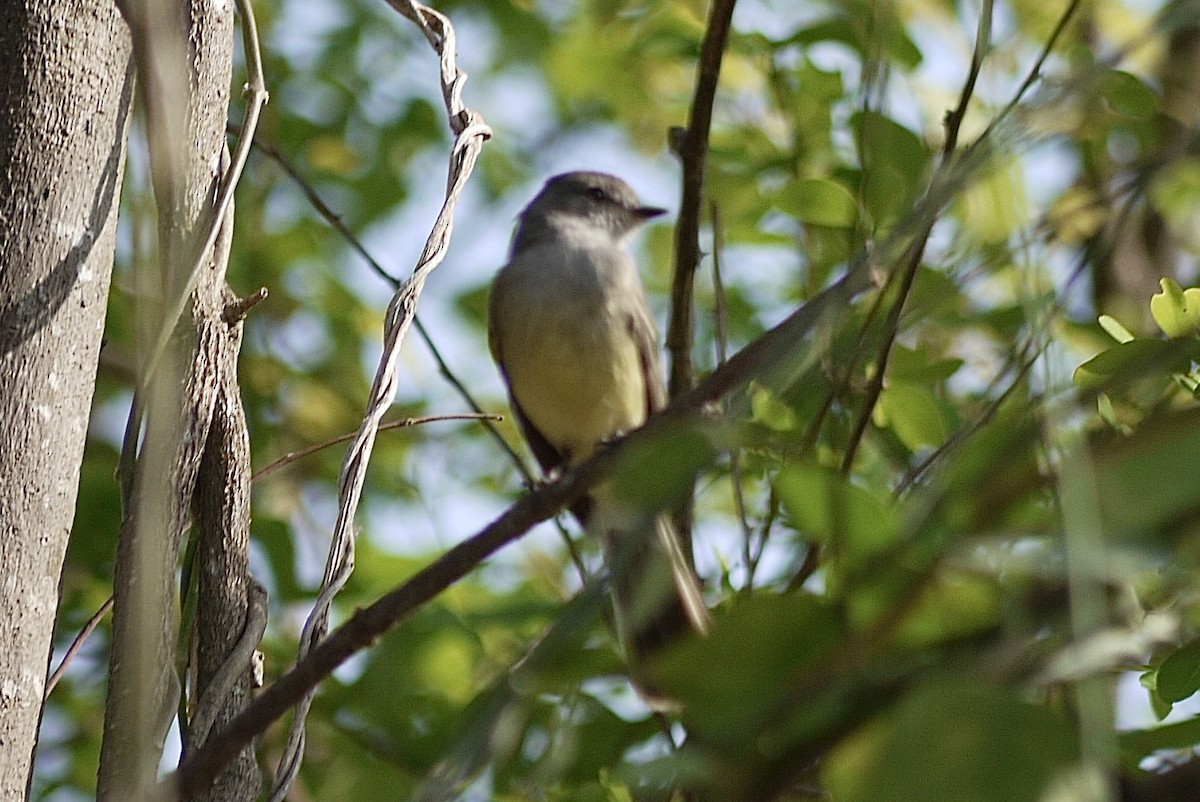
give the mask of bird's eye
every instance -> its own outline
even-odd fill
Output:
[[[607,192],[603,188],[597,187],[591,187],[588,191],[589,198],[599,201],[605,201],[609,199]]]

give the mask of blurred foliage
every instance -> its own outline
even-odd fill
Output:
[[[1033,87],[1009,107],[1068,3],[996,2],[992,36],[958,141],[986,157],[945,164],[941,150],[974,50],[979,3],[747,0],[739,5],[720,80],[708,161],[705,251],[697,288],[697,364],[711,371],[719,335],[733,353],[864,258],[879,281],[814,331],[818,356],[781,389],[754,385],[729,402],[731,417],[630,466],[629,484],[655,485],[701,458],[696,552],[718,623],[710,639],[683,642],[649,668],[685,709],[666,731],[630,690],[598,597],[585,591],[560,537],[527,538],[436,599],[324,683],[310,720],[306,761],[293,799],[666,800],[680,786],[712,799],[1001,800],[1076,799],[1095,768],[1137,776],[1189,756],[1200,739],[1194,695],[1200,686],[1200,485],[1197,481],[1200,289],[1185,289],[1200,257],[1200,159],[1194,132],[1178,146],[1163,106],[1167,43],[1200,15],[1194,3],[1086,2],[1062,33]],[[457,0],[436,5],[456,24],[467,99],[496,129],[458,216],[453,252],[426,292],[422,315],[452,369],[489,412],[507,409],[484,346],[483,299],[513,216],[551,170],[591,166],[624,174],[644,193],[673,193],[679,182],[666,131],[686,124],[708,4],[692,0],[569,3]],[[285,0],[258,8],[271,99],[258,137],[278,151],[395,277],[410,268],[441,198],[447,144],[433,57],[415,29],[378,0]],[[239,188],[229,282],[243,296],[265,286],[271,294],[248,318],[240,370],[256,470],[289,453],[356,429],[372,374],[390,285],[366,266],[274,159],[257,150]],[[521,491],[519,473],[478,423],[437,423],[381,435],[364,494],[356,575],[338,607],[343,620],[489,521]],[[63,580],[57,655],[109,593],[120,506],[114,473],[136,357],[134,263],[146,259],[152,205],[135,136],[122,214],[122,237],[76,521]],[[271,591],[272,622],[265,644],[268,682],[291,665],[335,511],[340,445],[296,461],[255,483],[253,570]],[[91,797],[101,734],[107,633],[102,624],[48,702],[35,782],[37,799]],[[1172,245],[1148,264],[1162,293],[1100,297],[1122,259],[1121,233],[1152,213]],[[395,418],[466,410],[414,335],[408,342]],[[641,243],[647,283],[665,310],[673,243],[664,223]],[[923,221],[913,209],[940,210],[907,290],[901,277]],[[1081,709],[1098,705],[1123,729],[1081,733]],[[277,725],[259,741],[264,766],[272,771],[284,738]],[[1140,672],[1144,694],[1115,696],[1117,677]],[[1141,627],[1157,611],[1173,617],[1166,632]],[[722,288],[712,282],[712,256],[720,256]]]

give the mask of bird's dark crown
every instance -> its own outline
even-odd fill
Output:
[[[602,172],[581,171],[561,174],[548,179],[542,190],[521,214],[513,245],[517,250],[547,235],[553,235],[561,227],[581,222],[608,231],[617,239],[621,239],[647,220],[665,212],[659,208],[644,206],[630,187],[617,177]]]

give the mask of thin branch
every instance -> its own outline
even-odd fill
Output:
[[[1025,94],[1040,77],[1042,68],[1058,41],[1081,4],[1081,0],[1072,0],[1063,12],[1047,40],[1045,45],[1013,97],[1000,113],[991,121],[979,138],[980,141],[986,140],[991,132],[1014,111]]]
[[[961,126],[964,119],[987,52],[990,48],[990,41],[994,0],[984,0],[980,16],[971,63],[967,78],[964,84],[957,107],[946,116],[945,125],[947,134],[942,153],[943,160],[951,158],[956,150]]]
[[[1013,97],[962,155],[956,154],[960,129],[981,67],[991,29],[992,0],[986,0],[981,16],[971,65],[957,108],[946,117],[947,136],[942,151],[943,166],[962,162],[985,151],[990,144],[997,126],[1012,113],[1026,93],[1039,78],[1044,64],[1080,4],[1080,0],[1072,0],[1059,19],[1041,52]],[[867,390],[867,398],[856,420],[842,466],[843,472],[848,472],[882,390],[887,364],[897,331],[900,314],[909,294],[935,219],[930,218],[910,249],[902,274],[900,293],[889,315],[881,348],[879,365]]]
[[[713,231],[712,275],[714,294],[714,323],[717,366],[724,365],[728,356],[728,328],[726,295],[721,270],[721,256],[724,244],[722,223],[718,203],[710,202],[710,209]],[[747,573],[747,589],[753,585],[754,563],[752,552],[753,530],[749,523],[743,490],[743,477],[740,447],[735,445],[729,452],[732,497],[743,538],[743,558]]]
[[[770,538],[773,527],[778,518],[780,510],[780,503],[774,484],[769,484],[766,506],[761,527],[761,532],[757,541],[757,549],[752,553],[750,562],[748,584],[757,574],[758,567],[765,550],[766,545]]]
[[[999,396],[995,398],[975,420],[958,430],[942,444],[909,470],[901,479],[892,495],[898,498],[902,496],[935,464],[950,453],[958,449],[977,432],[993,419],[995,415],[1003,405],[1022,384],[1025,378],[1045,349],[1044,343],[1032,356],[1028,356],[1030,342],[1010,359],[1010,363],[1019,363],[1017,374]],[[1006,374],[1011,364],[997,374],[997,379]],[[985,397],[993,389],[989,387],[984,393]]]
[[[351,432],[287,454],[253,474],[252,480],[257,481],[292,463],[332,446],[352,440],[357,436],[357,432]],[[402,419],[381,424],[378,428],[380,432],[426,424],[426,423],[450,421],[480,421],[485,420],[498,421],[504,418],[499,415],[468,413],[456,414],[436,415]]]
[[[884,327],[884,338],[879,350],[878,361],[867,387],[865,400],[854,423],[841,466],[842,474],[849,474],[852,469],[857,450],[862,441],[883,387],[892,348],[899,331],[899,324],[905,304],[910,294],[923,257],[924,249],[933,226],[932,219],[922,234],[908,250],[896,299],[890,308]]]
[[[722,59],[731,27],[731,18],[736,0],[713,0],[701,49],[698,68],[699,73],[688,125],[675,142],[683,171],[680,211],[675,230],[675,267],[671,297],[671,316],[665,344],[671,356],[668,390],[671,398],[679,396],[692,386],[694,375],[691,350],[693,338],[694,277],[701,258],[699,237],[705,172],[714,102]]]
[[[48,680],[44,694],[44,698],[49,698],[50,694],[61,679],[70,664],[88,638],[107,614],[113,607],[114,600],[111,595],[88,620],[65,653],[58,667]]]
[[[222,319],[226,324],[231,326],[243,321],[253,308],[264,301],[268,296],[268,291],[266,287],[261,287],[248,297],[234,300],[227,304],[222,314]]]

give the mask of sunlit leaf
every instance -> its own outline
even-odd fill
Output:
[[[1190,351],[1194,350],[1189,343],[1180,344],[1156,339],[1138,338],[1106,350],[1079,366],[1074,372],[1074,382],[1083,389],[1103,389],[1149,375],[1163,376],[1172,371],[1185,368],[1190,360]]]
[[[878,553],[893,543],[897,533],[897,523],[894,511],[867,490],[852,483],[833,470],[812,465],[796,465],[782,472],[776,480],[776,488],[784,507],[796,528],[805,536],[826,544],[841,558],[852,564]]]
[[[1160,283],[1162,290],[1150,298],[1150,311],[1155,321],[1168,337],[1180,337],[1190,334],[1195,334],[1200,324],[1200,288],[1183,289],[1172,278],[1161,278]]]

